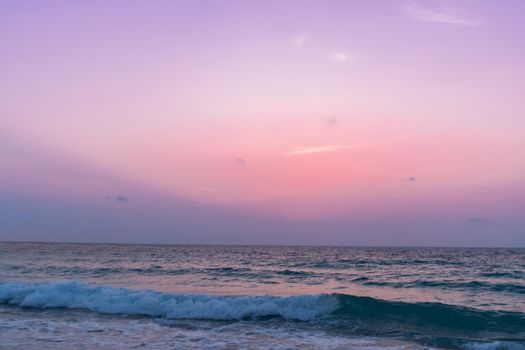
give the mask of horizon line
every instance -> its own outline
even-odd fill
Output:
[[[251,246],[260,247],[306,247],[335,248],[339,247],[344,248],[448,248],[452,249],[456,248],[465,249],[525,249],[525,246],[458,246],[436,245],[368,245],[364,244],[362,245],[356,244],[352,245],[348,244],[337,245],[323,244],[263,244],[219,243],[143,243],[131,242],[127,243],[123,242],[97,242],[61,241],[32,241],[0,240],[0,244],[11,243],[34,244],[68,244],[91,245],[114,245],[157,246],[222,246],[245,247]]]

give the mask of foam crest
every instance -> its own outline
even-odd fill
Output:
[[[0,284],[0,303],[4,303],[26,307],[84,309],[102,313],[117,314],[144,315],[177,319],[190,318],[196,319],[235,320],[247,318],[267,317],[276,316],[285,318],[306,321],[324,315],[330,314],[338,308],[337,298],[327,295],[303,295],[286,297],[272,296],[219,296],[165,293],[149,290],[134,290],[98,285],[92,285],[76,281],[71,282],[25,283],[6,283]]]

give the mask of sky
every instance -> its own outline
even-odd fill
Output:
[[[525,1],[456,0],[242,1],[229,0],[129,1],[1,1],[0,9],[0,240],[152,243],[487,246],[525,247],[525,39]]]

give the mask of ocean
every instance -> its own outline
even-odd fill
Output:
[[[525,349],[525,249],[360,247],[235,246],[132,245],[0,242],[0,349],[280,349]]]

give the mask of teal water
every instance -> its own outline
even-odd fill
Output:
[[[105,348],[252,349],[407,349],[430,348],[463,349],[525,349],[525,249],[313,247],[131,245],[0,243],[0,348]]]

